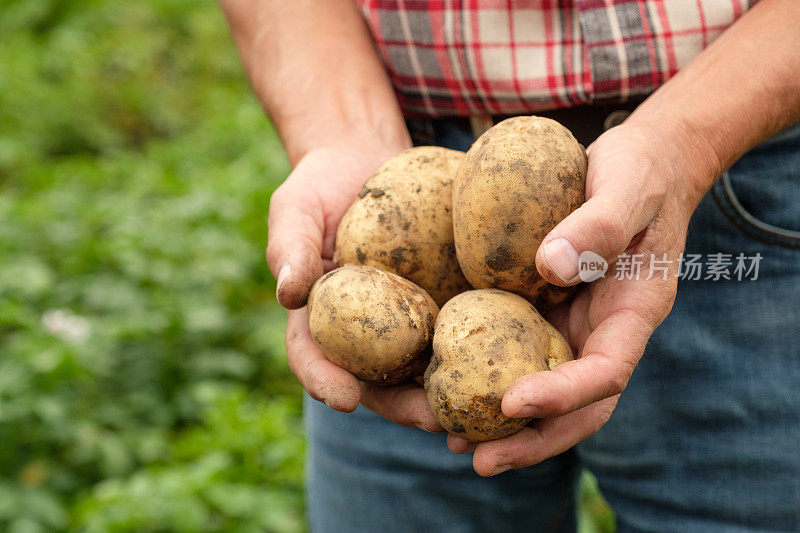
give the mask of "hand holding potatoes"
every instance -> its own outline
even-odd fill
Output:
[[[329,146],[314,149],[301,159],[283,184],[271,197],[269,213],[269,242],[267,253],[270,268],[278,279],[278,299],[283,306],[289,308],[286,330],[286,348],[289,367],[311,397],[339,411],[352,411],[361,403],[395,423],[436,431],[441,429],[428,408],[424,392],[416,383],[387,387],[365,385],[349,372],[329,361],[311,337],[305,303],[311,286],[323,273],[333,267],[334,240],[338,223],[366,180],[392,155],[401,151],[405,146],[382,146],[368,140],[362,139],[335,147]]]
[[[309,300],[308,315],[313,339],[327,359],[361,379],[376,385],[398,384],[418,376],[428,361],[430,340],[433,336],[433,358],[424,376],[428,402],[439,423],[452,432],[473,441],[498,439],[518,431],[531,420],[505,417],[500,410],[504,391],[520,376],[549,370],[573,356],[567,343],[524,297],[498,290],[472,291],[460,267],[472,268],[472,282],[482,286],[508,286],[530,299],[556,302],[568,293],[535,277],[535,245],[549,229],[581,202],[585,175],[585,155],[581,146],[558,123],[533,117],[522,117],[501,123],[481,137],[467,154],[436,147],[409,148],[389,160],[365,183],[344,216],[337,232],[335,260],[341,267],[316,281]],[[439,311],[434,302],[445,305],[433,335],[431,318]]]
[[[671,259],[670,270],[665,279],[659,276],[642,279],[618,279],[613,274],[581,286],[570,301],[559,309],[558,324],[578,356],[549,372],[533,373],[518,379],[506,392],[501,405],[504,415],[516,418],[538,417],[535,422],[507,438],[478,444],[471,443],[452,434],[448,436],[448,447],[457,453],[474,452],[473,464],[477,473],[486,476],[535,464],[566,450],[595,433],[608,421],[640,358],[651,334],[669,312],[676,293],[678,257],[684,246],[688,222],[702,192],[689,179],[700,167],[677,148],[691,145],[691,139],[679,138],[681,144],[669,144],[665,124],[643,124],[636,112],[623,125],[610,129],[588,148],[587,201],[553,229],[545,238],[537,254],[538,271],[550,282],[577,277],[577,264],[558,260],[556,255],[565,246],[573,247],[573,251],[560,259],[575,257],[589,249],[602,256],[612,265],[620,253],[643,254],[642,272],[647,272],[650,257]],[[569,266],[573,271],[562,270],[557,274],[553,269]]]
[[[513,321],[497,323],[497,315],[473,307],[451,314],[461,298],[469,300],[471,291],[444,304],[437,320],[451,329],[435,328],[433,361],[427,373],[428,396],[438,419],[451,430],[447,444],[456,452],[474,451],[475,471],[485,476],[535,463],[561,452],[595,432],[607,420],[652,331],[668,313],[675,291],[675,279],[638,282],[606,278],[582,287],[569,302],[559,287],[576,283],[574,259],[582,251],[593,250],[611,263],[621,251],[665,253],[675,258],[682,247],[689,216],[699,197],[680,177],[693,171],[680,160],[680,151],[658,150],[657,130],[632,121],[610,130],[591,146],[588,169],[582,148],[557,126],[531,117],[502,122],[468,153],[455,180],[453,241],[464,277],[479,287],[499,286],[533,301],[535,306],[563,301],[555,310],[567,339],[552,334],[552,327],[536,319],[537,313],[509,303],[503,314],[527,316],[516,329],[528,350],[512,349],[517,338]],[[439,429],[423,394],[414,381],[390,389],[362,384],[363,394],[341,394],[355,389],[356,377],[328,360],[311,337],[305,311],[291,312],[287,335],[291,366],[313,395],[346,411],[359,400],[397,423]],[[350,228],[356,263],[378,257],[373,266],[412,277],[414,268],[402,271],[391,263],[397,235],[380,236],[380,226],[397,231],[395,223],[386,225],[377,201],[359,208],[372,225],[365,240]],[[352,198],[378,200],[387,193],[381,186],[361,182],[352,189]],[[506,373],[492,374],[493,353],[514,354],[514,361],[505,361]],[[367,255],[360,243],[381,241],[387,244]],[[332,379],[324,383],[312,369],[324,366]],[[496,325],[484,330],[464,326],[467,320]],[[331,225],[326,225],[325,247],[332,250]],[[581,357],[572,362],[566,339]],[[587,202],[581,205],[581,181],[585,180]],[[429,246],[416,232],[414,247]],[[398,398],[415,409],[396,407]],[[416,278],[434,293],[436,285]],[[408,412],[417,412],[418,420],[409,419]],[[410,258],[404,249],[394,255]],[[506,349],[493,352],[503,341]],[[470,409],[470,401],[484,409]],[[538,420],[524,426],[532,416]]]

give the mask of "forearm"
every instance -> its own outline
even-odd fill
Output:
[[[361,144],[365,149],[392,152],[409,145],[408,134],[388,77],[376,53],[367,27],[352,0],[220,0],[254,89],[277,128],[293,165],[312,148],[337,145],[348,142]]]
[[[800,3],[796,0],[763,0],[726,31],[693,61],[652,95],[631,117],[631,122],[647,122],[664,125],[665,130],[675,133],[685,149],[700,167],[697,178],[700,187],[706,187],[750,148],[800,119]]]

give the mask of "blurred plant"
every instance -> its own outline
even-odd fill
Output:
[[[178,0],[115,3],[107,0],[5,0],[0,7],[0,281],[0,531],[294,531],[303,530],[301,395],[284,361],[282,334],[285,316],[274,301],[274,283],[263,260],[268,197],[288,170],[282,148],[247,85],[220,13],[213,3]]]
[[[73,529],[101,531],[153,529],[183,531],[302,530],[302,433],[300,425],[300,391],[285,366],[282,343],[283,315],[274,300],[274,286],[263,259],[266,237],[265,213],[269,195],[288,170],[281,147],[248,88],[220,14],[213,4],[169,0],[143,3],[38,1],[5,1],[0,18],[0,246],[0,531],[35,531]]]
[[[597,479],[589,471],[584,470],[581,475],[579,485],[578,516],[578,529],[580,533],[613,533],[617,531],[616,518],[613,512],[599,490]]]

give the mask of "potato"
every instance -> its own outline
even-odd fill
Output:
[[[497,289],[471,290],[456,296],[443,306],[435,323],[432,359],[426,371],[424,384],[430,406],[437,420],[449,432],[473,442],[479,442],[506,437],[518,431],[530,422],[531,418],[514,419],[506,417],[501,410],[501,401],[507,389],[517,378],[530,373],[550,370],[559,364],[572,359],[571,349],[560,333],[542,317],[528,301],[517,295]]]
[[[555,226],[584,201],[587,161],[585,151],[568,130],[553,120],[536,117],[514,117],[498,123],[478,139],[469,150],[455,178],[453,211],[454,237],[458,261],[467,279],[474,288],[493,287],[515,292],[534,302],[547,283],[537,272],[535,257],[542,240]]]
[[[373,267],[352,265],[339,268],[324,275],[312,286],[307,309],[312,337],[327,358],[335,364],[349,371],[361,380],[380,385],[393,385],[421,375],[430,358],[430,342],[438,308],[432,298],[422,289],[413,283],[394,274]]]
[[[390,159],[368,180],[340,223],[337,231],[335,259],[338,265],[351,264],[364,264],[393,272],[414,282],[425,289],[440,306],[451,297],[470,288],[459,267],[455,254],[452,219],[452,182],[465,153],[443,148],[427,146],[408,149]]]

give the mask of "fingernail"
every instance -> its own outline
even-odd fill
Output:
[[[419,422],[415,422],[414,426],[415,425],[418,428],[426,432],[431,432],[423,423]]]
[[[457,437],[453,435],[451,438],[451,440],[450,444],[452,444],[452,447],[461,448],[465,448],[468,446],[469,442],[464,439]],[[457,452],[455,453],[459,453],[461,452]]]
[[[495,468],[490,475],[493,476],[500,474],[510,469],[512,465],[503,464],[495,467]]]
[[[563,238],[556,238],[545,245],[544,254],[545,259],[548,265],[559,278],[565,283],[573,281],[578,276],[578,266],[579,256],[577,252],[567,239]]]
[[[533,405],[522,405],[520,409],[513,416],[513,418],[539,417],[541,413],[541,409],[537,406]]]
[[[279,272],[277,279],[276,291],[276,295],[280,293],[282,286],[287,280],[291,273],[291,264],[286,263]]]

